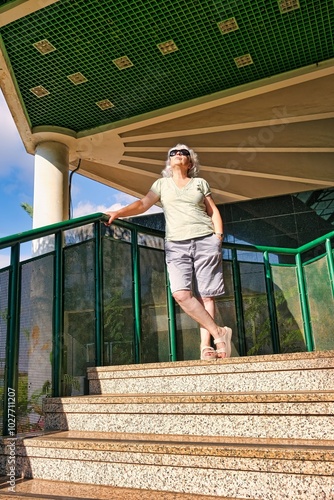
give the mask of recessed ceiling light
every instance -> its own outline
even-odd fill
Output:
[[[87,81],[87,77],[86,79],[83,74],[79,72],[76,73],[68,76],[68,77],[72,82],[73,84],[78,85]]]
[[[238,68],[240,68],[254,63],[250,54],[245,54],[245,55],[235,58],[234,59],[235,62]]]
[[[47,54],[56,50],[56,49],[49,41],[45,39],[43,40],[42,40],[33,44],[33,45],[42,55]]]
[[[42,97],[46,95],[50,94],[50,92],[42,86],[36,86],[38,87],[31,88],[30,91],[36,95],[38,97]]]
[[[217,23],[219,28],[223,35],[239,29],[236,19],[233,17],[226,20]]]
[[[106,99],[98,102],[96,102],[97,106],[102,110],[110,109],[110,108],[114,107],[114,105],[110,100]]]
[[[113,62],[120,70],[125,69],[129,67],[133,66],[133,64],[127,56],[124,56],[117,59],[113,60]]]
[[[300,8],[299,0],[278,0],[278,2],[281,14],[282,13],[286,13],[296,9]]]
[[[178,49],[176,45],[173,40],[169,40],[169,41],[164,42],[157,45],[162,54],[164,55],[177,51]]]

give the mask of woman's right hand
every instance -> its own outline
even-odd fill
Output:
[[[109,216],[108,222],[103,223],[107,226],[110,226],[115,219],[117,219],[118,215],[118,212],[116,211],[113,211],[109,212],[105,212],[106,215]]]

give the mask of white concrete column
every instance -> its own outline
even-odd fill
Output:
[[[69,148],[64,144],[51,141],[47,141],[37,145],[35,154],[34,187],[33,222],[33,228],[37,228],[43,226],[48,225],[68,219],[69,207]]]
[[[68,193],[69,175],[69,151],[67,146],[59,142],[48,141],[39,143],[36,148],[35,155],[33,223],[33,228],[45,226],[68,219],[68,213],[69,197]],[[51,383],[52,377],[52,368],[49,354],[52,348],[52,299],[53,294],[52,285],[53,268],[50,260],[41,259],[36,266],[32,266],[30,282],[30,297],[32,313],[31,317],[29,351],[28,377],[29,383],[28,392],[29,398],[36,390],[41,391],[43,384]],[[54,235],[36,239],[32,243],[32,255],[36,256],[51,252],[54,248]],[[37,421],[39,416],[33,412],[29,417],[31,426]]]

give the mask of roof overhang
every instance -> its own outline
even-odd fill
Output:
[[[80,174],[136,196],[144,195],[164,167],[166,150],[176,143],[182,142],[195,149],[199,156],[202,167],[200,174],[209,181],[217,202],[221,203],[323,188],[334,185],[334,60],[329,60],[196,98],[188,100],[92,128],[79,131],[53,125],[32,126],[3,41],[0,53],[0,84],[27,152],[33,155],[38,142],[55,141],[67,144],[70,151],[70,168],[76,168],[80,159]],[[36,2],[12,2],[12,8],[0,13],[0,26],[20,16],[29,14]],[[50,0],[43,6],[56,3]]]

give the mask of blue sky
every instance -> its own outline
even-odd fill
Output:
[[[2,93],[0,89],[0,125],[1,129],[0,142],[0,238],[6,236],[22,232],[32,228],[32,220],[20,205],[24,202],[33,205],[34,161],[34,156],[27,154],[24,147]],[[72,178],[72,190],[71,195],[72,199],[73,217],[77,217],[97,212],[117,209],[135,200],[132,196],[126,194],[86,178],[75,173]],[[156,211],[158,207],[153,207],[152,211]]]

